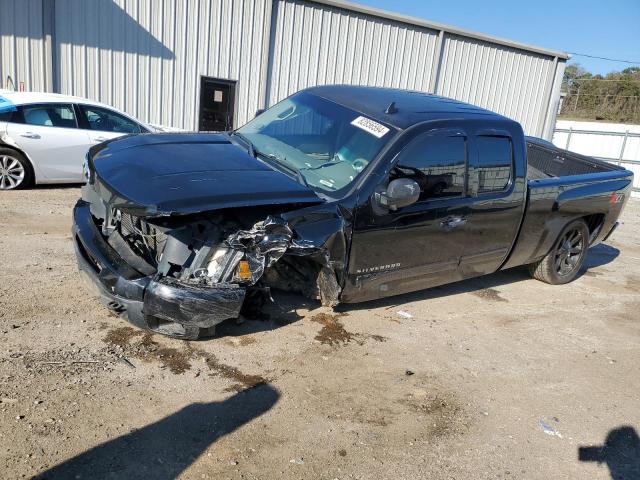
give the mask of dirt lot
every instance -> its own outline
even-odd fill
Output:
[[[198,342],[173,341],[134,329],[93,301],[77,273],[70,235],[70,210],[79,192],[77,187],[1,193],[0,203],[0,478],[91,478],[330,479],[503,478],[640,478],[640,235],[640,201],[631,203],[613,240],[590,251],[588,270],[574,283],[557,288],[532,280],[520,268],[476,280],[331,312],[294,296],[279,296],[267,319],[223,326],[215,339]]]

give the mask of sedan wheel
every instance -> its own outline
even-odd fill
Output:
[[[17,188],[24,182],[26,172],[24,167],[18,159],[9,155],[0,155],[0,190],[9,190]]]

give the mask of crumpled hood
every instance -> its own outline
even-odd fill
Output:
[[[91,150],[89,166],[96,190],[104,200],[112,206],[139,216],[152,216],[194,213],[225,208],[289,203],[298,204],[309,204],[323,202],[312,190],[250,155],[243,149],[230,142],[228,136],[223,134],[145,134],[125,137],[103,144]]]

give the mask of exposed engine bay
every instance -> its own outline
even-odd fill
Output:
[[[286,221],[274,216],[268,216],[247,228],[246,223],[217,214],[200,218],[176,227],[175,222],[159,219],[154,221],[115,211],[111,217],[111,227],[103,228],[110,244],[120,252],[125,252],[127,261],[143,273],[153,275],[200,287],[224,284],[235,284],[262,290],[274,286],[291,290],[295,284],[300,286],[299,292],[323,301],[327,305],[336,305],[335,294],[322,295],[319,285],[311,286],[312,280],[320,275],[321,265],[289,258],[276,267],[276,263],[285,255],[304,258],[321,252],[309,241],[297,239]],[[292,275],[297,278],[295,282],[290,281]]]
[[[135,215],[109,205],[100,198],[91,185],[83,187],[83,197],[90,201],[86,206],[91,212],[91,221],[109,246],[131,267],[149,280],[145,288],[143,314],[147,327],[164,334],[186,338],[197,338],[214,334],[216,325],[224,320],[241,316],[257,318],[265,302],[271,301],[271,288],[304,294],[308,298],[320,300],[326,307],[338,304],[340,288],[331,257],[334,241],[327,242],[318,226],[329,221],[333,226],[342,221],[335,213],[314,213],[313,219],[290,214],[291,205],[227,209],[188,215],[147,217]],[[299,223],[304,231],[311,222],[315,233],[313,239],[305,239],[292,228],[291,223]],[[344,247],[333,252],[344,256]],[[333,227],[328,230],[335,236],[336,231]]]

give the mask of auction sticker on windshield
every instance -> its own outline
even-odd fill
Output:
[[[365,117],[359,116],[351,122],[351,124],[373,135],[378,138],[382,138],[389,130],[388,128],[381,124],[375,121]]]

